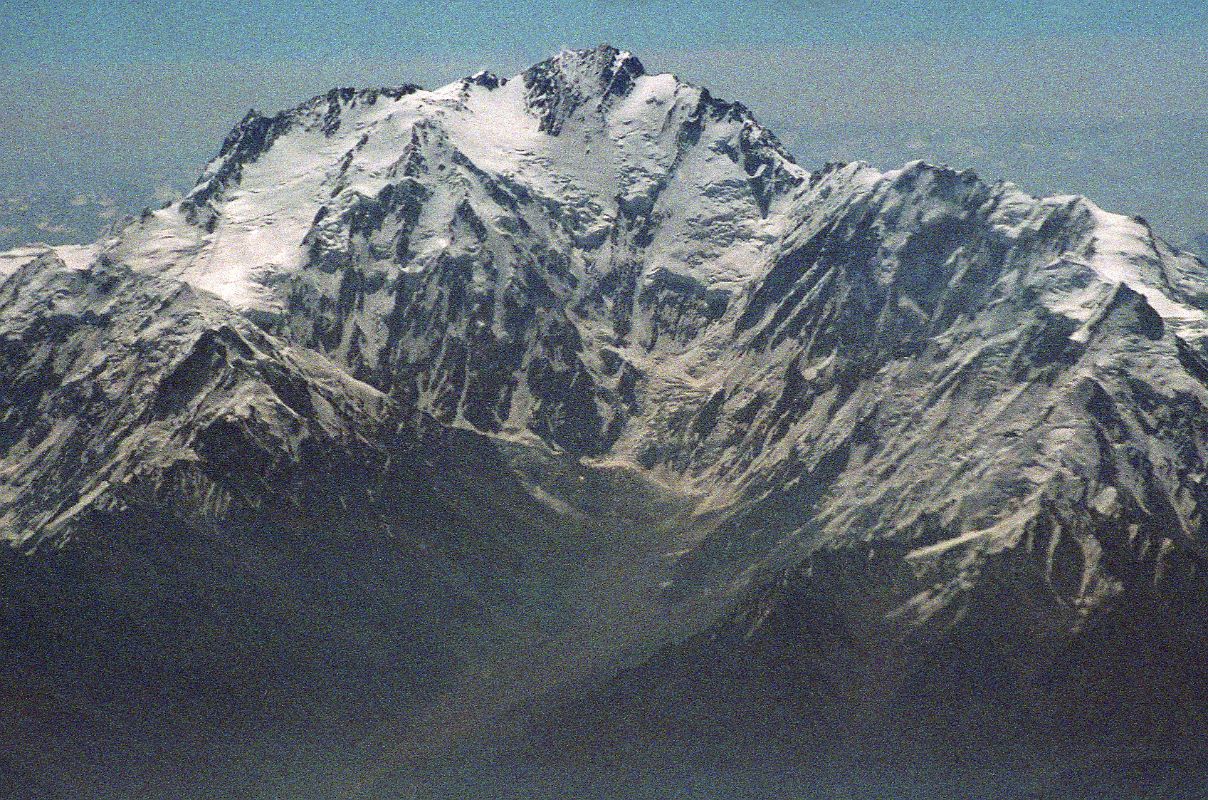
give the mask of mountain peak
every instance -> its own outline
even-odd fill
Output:
[[[553,64],[570,76],[580,76],[591,79],[602,79],[606,81],[618,75],[627,74],[635,78],[646,73],[640,60],[628,51],[621,50],[610,44],[603,43],[593,48],[575,49],[564,49],[544,63]]]
[[[577,50],[563,50],[559,54],[528,69],[522,75],[526,89],[526,103],[529,109],[538,116],[542,131],[556,135],[570,116],[596,98],[600,107],[612,98],[630,93],[637,78],[645,75],[645,69],[636,56],[607,44],[602,44],[594,48]]]
[[[467,85],[479,86],[491,90],[498,88],[506,83],[507,79],[502,79],[493,73],[487,70],[481,70],[464,79]]]

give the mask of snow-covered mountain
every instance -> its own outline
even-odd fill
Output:
[[[270,328],[346,363],[357,376],[414,402],[443,420],[494,432],[532,432],[576,452],[602,453],[615,442],[632,410],[629,386],[636,377],[626,343],[638,344],[643,363],[684,349],[762,269],[788,226],[792,193],[808,176],[744,110],[667,75],[647,76],[635,57],[607,48],[561,55],[508,81],[483,73],[429,93],[416,89],[336,91],[270,119],[249,113],[184,201],[150,215],[105,249],[109,256],[140,271],[164,272],[213,292]]]
[[[438,89],[337,90],[270,118],[249,112],[187,195],[88,248],[29,248],[0,255],[0,533],[19,551],[4,566],[15,588],[7,631],[25,631],[6,655],[26,685],[38,685],[27,664],[50,658],[43,630],[70,631],[88,671],[120,651],[122,665],[180,657],[179,630],[243,701],[296,666],[301,677],[273,696],[299,702],[338,664],[326,702],[347,704],[373,677],[394,688],[355,707],[405,724],[371,726],[340,768],[361,770],[383,746],[407,764],[459,742],[517,742],[544,726],[543,742],[643,743],[678,729],[684,742],[715,738],[736,753],[771,734],[779,750],[808,747],[821,730],[862,741],[888,708],[917,707],[894,727],[980,746],[1120,743],[1158,750],[1205,732],[1208,586],[1208,265],[1157,240],[1143,220],[1107,213],[1083,197],[1032,198],[1011,185],[919,161],[886,173],[859,162],[806,171],[746,110],[668,75],[648,75],[633,55],[607,47],[565,52],[508,80],[483,72]],[[47,569],[75,577],[67,613],[45,613]],[[287,641],[241,684],[238,654],[261,651],[274,626]],[[53,724],[33,723],[27,751],[60,739]],[[99,608],[121,621],[84,635]],[[254,771],[258,797],[287,789]],[[197,665],[173,673],[173,686],[195,686]],[[311,647],[329,626],[346,627],[329,647]]]

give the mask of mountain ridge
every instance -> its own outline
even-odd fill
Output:
[[[805,171],[746,110],[668,75],[649,75],[632,54],[606,46],[563,53],[507,80],[483,72],[437,89],[334,90],[272,117],[248,113],[187,195],[93,246],[0,254],[3,381],[0,385],[0,524],[7,539],[52,562],[119,542],[130,607],[167,626],[156,603],[176,589],[157,553],[154,526],[181,526],[171,553],[237,585],[256,579],[256,565],[220,555],[244,539],[263,562],[271,608],[333,603],[364,626],[337,641],[375,654],[331,691],[344,702],[376,671],[433,688],[401,689],[376,711],[419,721],[365,732],[364,754],[379,744],[414,761],[466,745],[575,750],[599,740],[604,755],[639,752],[677,719],[710,752],[708,729],[745,754],[770,729],[788,750],[807,747],[829,723],[868,738],[888,713],[895,733],[1009,750],[1039,741],[1112,748],[1131,709],[1157,750],[1205,728],[1193,710],[1207,636],[1196,619],[1208,595],[1208,265],[1161,242],[1142,220],[1106,213],[1081,196],[1030,197],[1011,184],[917,161],[884,173],[860,161]],[[212,647],[252,649],[262,617],[188,587],[205,601],[185,627],[226,620],[239,634]],[[283,566],[328,559],[369,582],[298,587]],[[345,658],[337,645],[315,657],[283,645],[308,677]],[[108,594],[105,576],[76,566],[81,608]],[[1077,693],[1108,703],[1107,686],[1127,700],[1125,711],[1099,723]],[[331,624],[321,612],[290,611],[278,622],[287,633]],[[43,592],[16,561],[6,567],[31,594],[14,602],[37,608]],[[1148,631],[1144,657],[1131,660],[1124,631]],[[789,694],[791,712],[763,721],[766,705]],[[1045,727],[1044,703],[1054,702],[1070,725]],[[1156,663],[1171,686],[1145,696]],[[389,647],[411,666],[391,673]]]

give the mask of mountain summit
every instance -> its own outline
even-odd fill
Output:
[[[607,45],[602,45],[593,50],[583,51],[569,50],[526,71],[522,76],[526,92],[525,98],[526,106],[539,120],[539,130],[556,136],[580,108],[594,104],[597,112],[604,110],[605,105],[617,98],[626,96],[634,89],[637,80],[646,74],[640,61],[631,54]]]
[[[337,89],[271,117],[248,113],[184,199],[143,216],[91,248],[26,248],[0,257],[0,533],[5,537],[5,698],[30,709],[8,745],[54,788],[151,786],[156,798],[205,786],[204,796],[337,796],[393,791],[438,762],[519,757],[638,769],[666,760],[735,765],[838,763],[854,754],[978,759],[1044,781],[1067,759],[1178,752],[1181,766],[1204,758],[1208,620],[1208,265],[1156,238],[1143,220],[1108,213],[1083,196],[1031,197],[1013,185],[918,161],[885,173],[861,162],[802,168],[747,110],[669,75],[649,75],[634,55],[604,46],[562,53],[507,80],[483,71],[440,88]],[[89,743],[113,729],[124,733],[111,753],[93,760]],[[284,773],[269,769],[284,742],[298,753]]]
[[[346,362],[353,374],[446,420],[493,432],[532,431],[560,447],[584,453],[603,453],[620,434],[633,405],[624,399],[639,367],[623,354],[630,341],[639,342],[642,362],[680,349],[765,267],[790,223],[788,209],[807,175],[747,111],[667,75],[647,76],[636,58],[608,47],[563,53],[508,81],[465,79],[431,92],[416,90],[335,91],[272,118],[250,115],[236,128],[194,189],[181,202],[150,214],[103,247],[105,256],[135,269],[177,277],[223,298],[273,331]],[[657,318],[662,295],[673,295],[675,322],[669,326]]]

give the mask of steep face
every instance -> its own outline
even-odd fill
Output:
[[[962,617],[988,585],[1002,594],[992,626],[1068,633],[1113,604],[1155,594],[1175,604],[1205,595],[1205,494],[1199,480],[1205,461],[1205,273],[1202,261],[1167,249],[1141,222],[1103,212],[1082,198],[1030,199],[1009,185],[986,186],[971,175],[917,164],[883,175],[856,164],[829,171],[801,198],[801,222],[786,238],[781,253],[728,319],[731,349],[719,362],[704,405],[687,406],[663,439],[649,435],[637,446],[639,459],[700,475],[705,482],[738,481],[752,509],[686,560],[722,558],[789,566],[824,548],[869,549],[897,575],[888,594],[872,613],[897,619],[904,629],[945,626]],[[875,595],[889,588],[854,561],[848,579]],[[1037,614],[1026,619],[1009,610],[1026,601]]]
[[[784,212],[805,175],[741,106],[723,103],[669,75],[646,75],[635,57],[604,46],[592,51],[566,52],[507,82],[482,74],[433,91],[338,91],[270,119],[250,114],[229,137],[222,152],[183,202],[158,211],[127,230],[106,252],[138,270],[174,275],[217,294],[274,330],[343,361],[358,376],[445,420],[494,432],[527,430],[575,452],[607,450],[633,409],[633,386],[640,376],[625,351],[678,350],[723,313],[733,294],[752,279],[787,222]]]

